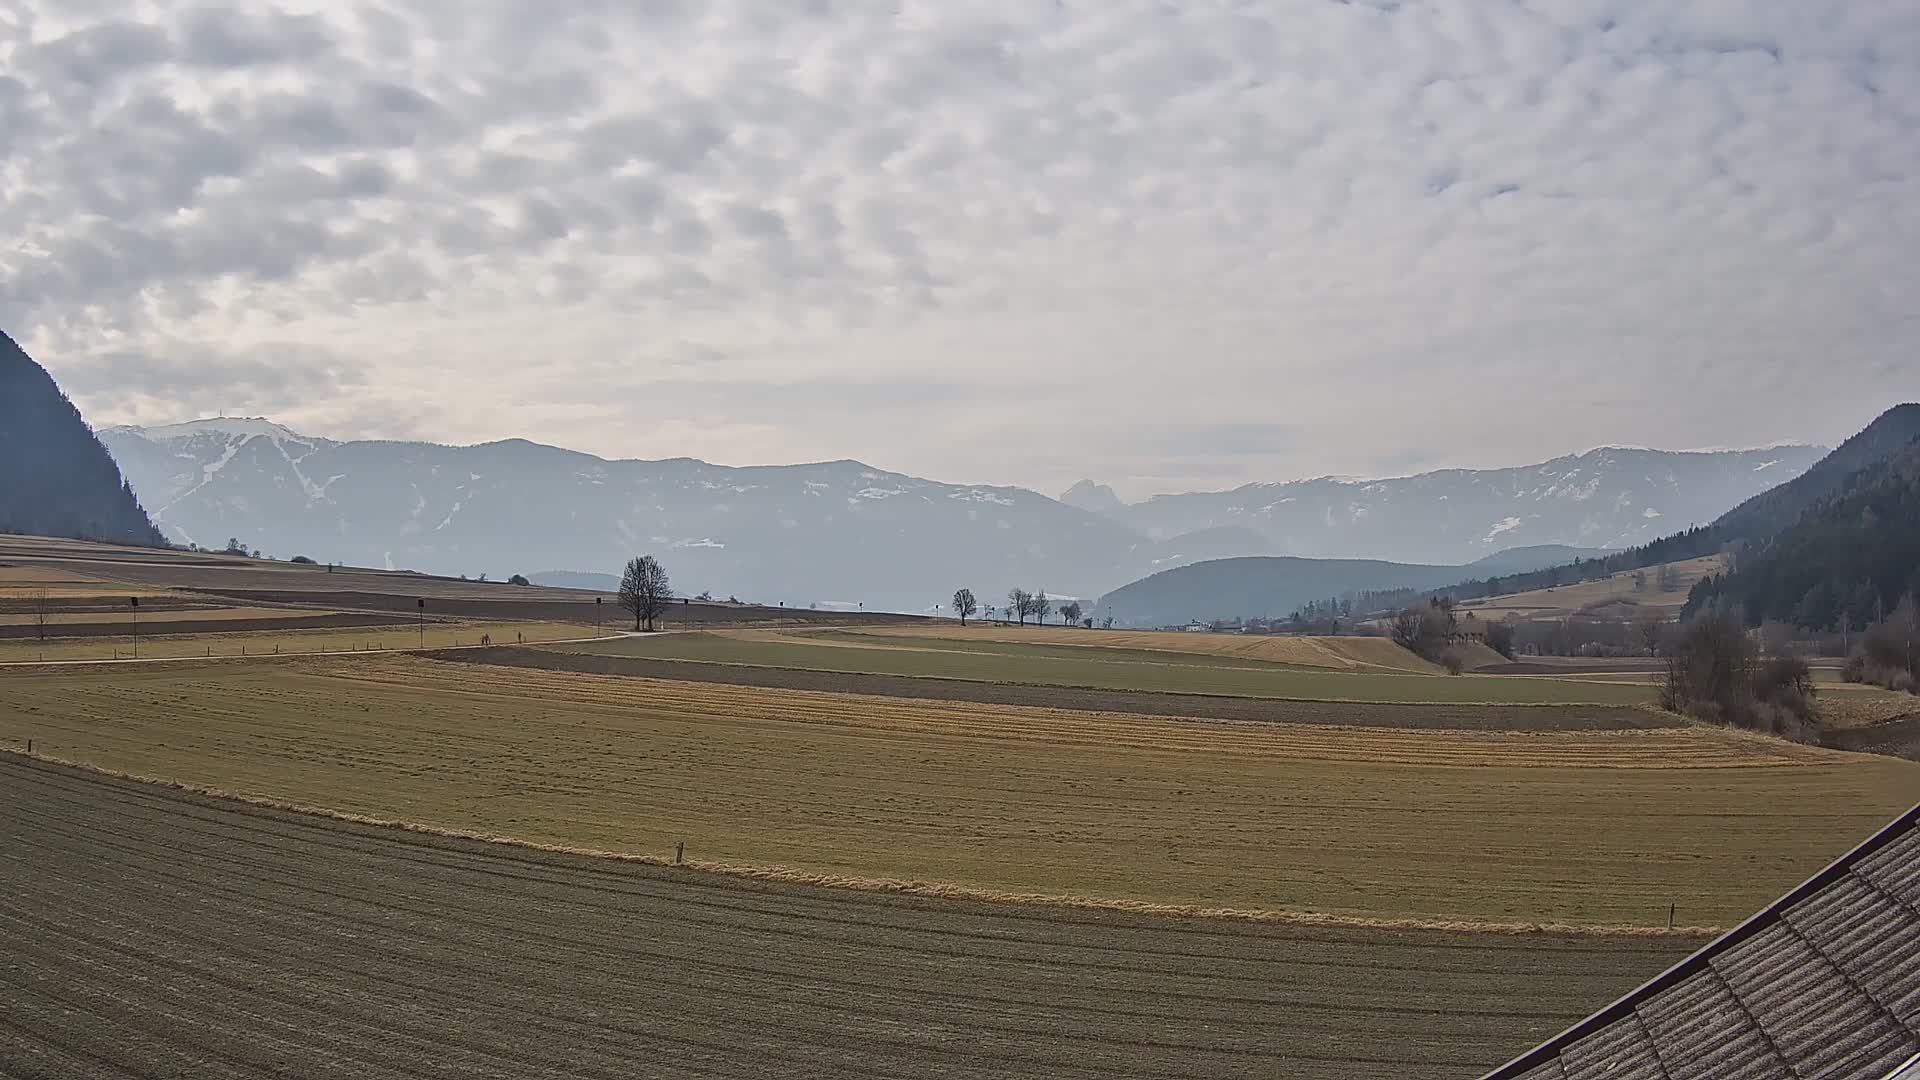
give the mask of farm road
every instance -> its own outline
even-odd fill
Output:
[[[769,884],[366,827],[215,800],[0,753],[0,1077],[396,1077],[1465,1077],[1506,1057],[1669,964],[1687,942],[1364,931],[1165,919],[1049,908],[970,904]]]

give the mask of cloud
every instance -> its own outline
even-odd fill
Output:
[[[1920,232],[1920,13],[1903,0],[1861,0],[1836,8],[1611,0],[1359,2],[1031,4],[503,3],[448,19],[436,5],[223,2],[132,17],[122,5],[13,0],[0,14],[0,320],[63,378],[96,421],[186,418],[230,375],[255,410],[345,433],[424,435],[447,441],[526,436],[613,454],[748,461],[852,456],[920,474],[1057,488],[1088,474],[1141,494],[1193,485],[1531,460],[1607,442],[1681,446],[1835,440],[1920,384],[1907,280]]]

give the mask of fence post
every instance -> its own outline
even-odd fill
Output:
[[[675,864],[680,866],[683,862],[684,856],[684,842],[678,842],[676,846]]]
[[[1668,929],[1672,929],[1674,925],[1675,917],[1676,904],[1670,903],[1669,917],[1667,925]]]

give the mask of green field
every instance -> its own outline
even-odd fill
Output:
[[[1317,670],[1240,658],[1118,648],[1099,648],[925,637],[911,639],[847,632],[778,634],[751,632],[674,634],[552,646],[557,650],[595,655],[634,656],[765,667],[1123,690],[1210,694],[1273,699],[1409,703],[1573,704],[1635,705],[1651,703],[1655,693],[1650,685],[1619,684],[1533,676],[1453,676]]]

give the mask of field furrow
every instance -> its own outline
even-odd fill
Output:
[[[783,1076],[1086,1077],[1467,1077],[1659,968],[1688,946],[1683,939],[1381,931],[1189,920],[813,889],[467,842],[292,815],[0,756],[0,931],[12,945],[0,973],[0,1075],[472,1077]]]

